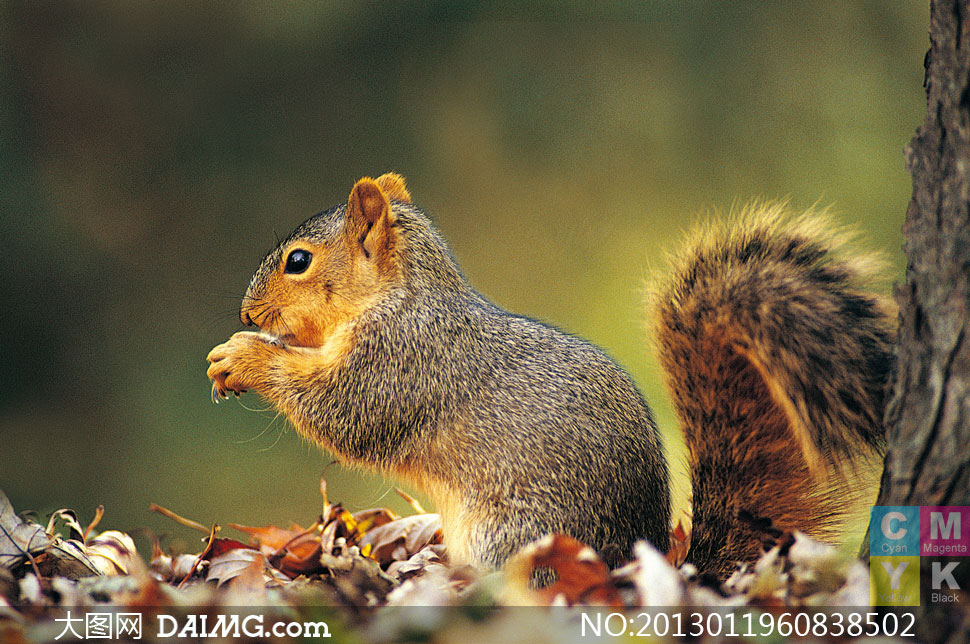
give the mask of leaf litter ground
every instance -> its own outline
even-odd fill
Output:
[[[150,508],[205,534],[199,553],[166,552],[155,538],[147,564],[127,533],[116,530],[96,531],[104,512],[100,507],[89,525],[83,526],[75,512],[65,509],[53,513],[45,526],[19,515],[0,491],[0,642],[62,641],[65,611],[125,611],[151,618],[170,613],[181,615],[216,614],[242,606],[257,607],[269,621],[323,619],[340,642],[538,642],[591,641],[578,625],[592,607],[615,612],[653,606],[669,611],[752,609],[777,615],[792,608],[868,606],[869,578],[866,565],[799,534],[787,534],[756,565],[739,569],[725,584],[698,574],[689,564],[681,565],[690,537],[680,523],[671,534],[671,545],[666,556],[644,541],[636,545],[632,561],[612,571],[593,549],[564,535],[551,535],[523,549],[500,573],[481,574],[470,567],[450,565],[438,515],[426,512],[405,494],[416,513],[402,517],[383,507],[352,512],[329,499],[322,479],[323,512],[308,525],[226,526],[245,536],[238,539],[222,536],[220,526],[207,527],[159,506]],[[556,581],[540,590],[529,585],[536,569],[554,570]],[[525,609],[500,608],[513,606],[548,607]],[[141,640],[154,641],[150,629]],[[694,641],[721,641],[717,636]]]

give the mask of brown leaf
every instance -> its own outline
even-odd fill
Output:
[[[250,535],[250,543],[254,546],[258,547],[263,554],[269,556],[280,550],[294,539],[306,531],[294,525],[294,529],[286,530],[274,525],[259,527],[254,527],[231,523],[228,527]]]
[[[43,556],[37,558],[37,564],[43,576],[62,576],[75,580],[84,577],[94,576],[102,574],[98,567],[88,556],[82,543],[78,541],[56,538],[48,547]]]
[[[554,533],[524,548],[511,560],[506,569],[511,580],[516,581],[524,586],[530,583],[536,569],[548,568],[556,573],[556,580],[550,585],[535,591],[540,600],[549,605],[562,596],[568,604],[606,605],[618,607],[623,605],[618,589],[610,575],[610,570],[593,548],[571,537]]]
[[[304,529],[293,523],[290,530],[283,530],[273,525],[262,528],[254,528],[232,524],[235,528],[250,534],[252,543],[257,546],[263,554],[270,558],[271,563],[284,559],[290,561],[315,560],[320,550],[319,524],[315,524],[308,529]],[[299,572],[309,572],[299,565]]]
[[[319,522],[308,529],[304,529],[294,523],[288,531],[273,525],[262,527],[252,527],[230,523],[230,527],[249,534],[253,545],[258,547],[261,553],[266,556],[270,564],[291,578],[320,572],[319,558],[321,550],[321,537],[318,530]],[[337,526],[332,523],[333,529]]]
[[[249,545],[243,543],[237,540],[226,538],[214,538],[211,543],[203,555],[203,557],[210,560],[232,550],[241,549],[252,549]]]
[[[271,556],[269,560],[276,568],[291,578],[295,578],[301,575],[308,575],[320,572],[321,568],[320,561],[320,556],[321,550],[319,542],[314,542],[314,549],[307,551],[300,550],[305,554],[297,554],[287,549]]]
[[[670,546],[665,556],[667,561],[675,567],[679,567],[685,560],[689,550],[690,540],[690,536],[685,527],[682,519],[679,519],[676,525],[670,533]]]

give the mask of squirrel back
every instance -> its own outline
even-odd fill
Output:
[[[866,471],[885,449],[882,419],[892,354],[894,320],[892,304],[869,291],[869,284],[882,263],[877,257],[850,249],[847,236],[836,232],[824,215],[809,213],[794,218],[781,204],[753,205],[731,221],[699,229],[675,259],[672,273],[653,291],[651,305],[657,350],[686,441],[692,489],[692,527],[687,561],[723,578],[740,562],[751,562],[784,531],[796,529],[822,541],[833,541],[845,516],[865,490],[860,482],[872,473]]]

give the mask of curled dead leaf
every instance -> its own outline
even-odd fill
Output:
[[[266,557],[258,551],[251,548],[237,548],[222,553],[212,558],[209,563],[205,581],[215,581],[219,585],[238,579],[244,585],[250,586],[269,583],[283,583],[288,582],[289,578],[270,566]]]
[[[367,532],[359,541],[361,547],[371,547],[370,556],[384,567],[394,561],[405,561],[426,546],[442,542],[441,524],[439,514],[421,514],[397,519]]]
[[[84,530],[80,525],[77,515],[73,510],[63,508],[53,512],[50,516],[46,530],[47,534],[53,537],[57,535],[55,532],[57,521],[61,520],[68,529],[68,539],[84,542]]]
[[[85,545],[86,553],[101,573],[105,575],[125,575],[129,573],[131,562],[138,557],[134,542],[128,534],[114,530],[108,530],[90,539]]]
[[[426,546],[405,560],[391,562],[387,569],[388,574],[402,580],[425,572],[430,568],[436,566],[445,567],[444,544],[435,544]]]

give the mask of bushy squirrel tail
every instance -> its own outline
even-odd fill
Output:
[[[654,288],[652,306],[658,353],[685,437],[692,483],[692,526],[687,561],[724,579],[739,563],[752,561],[784,531],[797,529],[825,542],[834,539],[851,498],[858,495],[856,476],[884,451],[883,413],[894,339],[895,313],[891,302],[866,289],[883,264],[876,256],[851,251],[847,237],[835,231],[824,215],[810,212],[793,218],[782,204],[761,204],[747,208],[728,223],[700,229],[674,261],[670,277]]]

